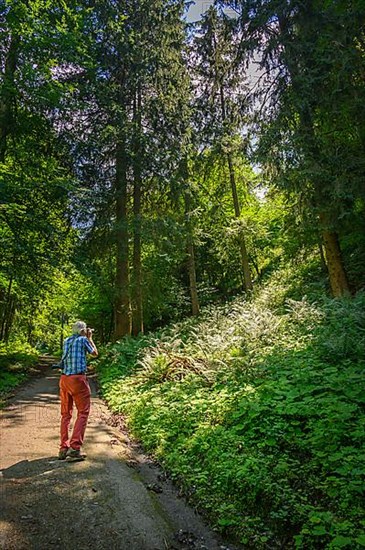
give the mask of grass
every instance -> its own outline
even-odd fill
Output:
[[[360,293],[352,299],[330,300],[316,291],[316,301],[290,298],[288,291],[289,274],[281,273],[256,292],[249,302],[239,298],[227,306],[206,308],[200,317],[169,326],[165,330],[137,339],[127,339],[106,349],[98,365],[100,385],[112,410],[126,413],[130,430],[158,460],[163,463],[196,506],[205,511],[216,528],[254,549],[296,548],[305,549],[364,548],[365,414],[364,370],[365,364],[365,293]]]
[[[4,406],[6,402],[6,398],[11,391],[29,377],[32,368],[37,364],[38,356],[35,351],[30,348],[23,345],[14,346],[2,346],[0,349],[0,408]]]

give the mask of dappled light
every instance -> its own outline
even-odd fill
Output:
[[[85,1],[1,0],[0,23],[0,478],[5,514],[0,529],[0,546],[8,550],[63,548],[150,550],[328,550],[365,548],[364,522],[365,208],[365,71],[364,0],[119,0]]]

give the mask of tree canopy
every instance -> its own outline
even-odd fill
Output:
[[[213,3],[194,25],[186,22],[184,1],[67,2],[9,0],[1,2],[0,89],[0,235],[3,252],[0,263],[0,340],[24,339],[33,345],[55,345],[65,322],[81,315],[90,319],[103,341],[139,333],[185,315],[198,314],[202,305],[250,291],[272,270],[301,256],[314,254],[322,271],[323,290],[338,296],[353,294],[364,285],[364,12],[360,1],[311,2],[246,0]],[[43,328],[50,322],[58,336],[51,339]]]

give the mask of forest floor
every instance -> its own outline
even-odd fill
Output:
[[[45,365],[43,375],[31,380],[17,391],[4,410],[0,411],[0,548],[6,550],[39,550],[55,548],[62,550],[76,547],[80,550],[87,549],[169,550],[178,549],[234,550],[234,545],[223,542],[204,522],[194,509],[189,507],[160,467],[130,440],[121,420],[112,416],[103,402],[97,397],[96,384],[91,375],[92,406],[83,449],[87,456],[86,461],[70,463],[57,460],[59,425],[58,375]]]

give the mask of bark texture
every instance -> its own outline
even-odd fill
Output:
[[[3,79],[3,84],[0,93],[0,163],[4,163],[6,154],[8,137],[10,135],[13,123],[13,112],[14,96],[15,92],[14,83],[15,74],[17,66],[18,53],[20,42],[19,36],[13,35],[11,39],[9,49],[7,53],[5,64],[5,69]]]
[[[131,333],[131,321],[130,308],[129,285],[129,254],[128,237],[129,239],[127,212],[127,163],[125,145],[124,139],[117,144],[116,157],[115,191],[116,207],[116,288],[115,313],[115,330],[114,334],[115,340]]]
[[[142,242],[142,224],[141,211],[142,189],[141,164],[142,157],[141,144],[141,111],[142,107],[141,94],[141,90],[138,88],[134,104],[135,136],[134,145],[133,171],[134,175],[133,208],[133,213],[134,219],[133,228],[134,232],[133,237],[133,266],[132,309],[132,332],[135,337],[144,331],[143,318],[142,270],[141,256]]]
[[[339,297],[351,294],[346,272],[344,266],[338,235],[335,231],[329,229],[327,224],[325,215],[321,213],[320,218],[323,228],[322,233],[323,243],[329,278],[332,293],[334,297]]]

